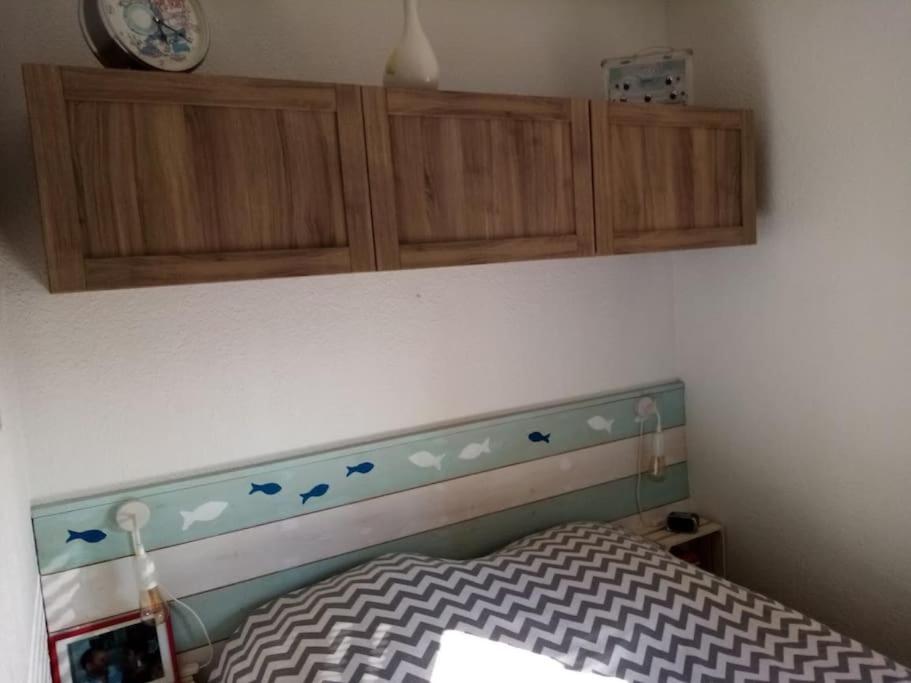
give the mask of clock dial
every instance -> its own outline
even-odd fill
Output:
[[[92,0],[98,3],[98,9],[107,32],[123,50],[152,68],[169,71],[188,71],[199,65],[205,57],[209,43],[208,29],[198,0]]]

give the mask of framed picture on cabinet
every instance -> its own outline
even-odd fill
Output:
[[[141,621],[139,611],[88,624],[53,635],[49,640],[52,677],[55,683],[176,683],[178,670],[172,630],[169,619],[160,624]]]

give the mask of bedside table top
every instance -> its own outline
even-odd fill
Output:
[[[638,530],[634,529],[635,532],[652,541],[666,548],[671,548],[708,535],[722,532],[723,528],[719,523],[708,519],[703,519],[698,530],[692,533],[675,533],[662,528],[648,530],[644,529]]]

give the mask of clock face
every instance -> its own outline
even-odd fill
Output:
[[[205,57],[209,43],[209,31],[198,0],[95,0],[107,31],[120,47],[137,59],[153,68],[168,71],[188,71],[199,65]]]

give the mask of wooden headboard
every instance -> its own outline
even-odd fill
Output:
[[[247,610],[284,593],[389,552],[406,551],[461,559],[484,554],[518,537],[566,521],[579,519],[620,520],[635,514],[635,466],[638,429],[634,410],[639,397],[655,397],[666,429],[667,475],[661,482],[643,480],[642,505],[650,509],[679,503],[688,497],[683,383],[673,381],[337,449],[311,453],[264,464],[32,508],[33,523],[49,633],[138,608],[129,537],[114,524],[114,511],[124,501],[137,498],[151,506],[152,517],[142,536],[158,567],[162,583],[199,613],[216,642],[229,636]],[[177,651],[186,653],[205,644],[198,625],[178,610],[173,610]]]

